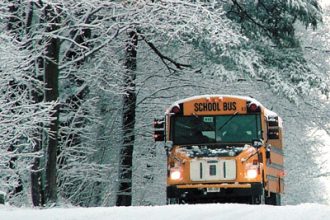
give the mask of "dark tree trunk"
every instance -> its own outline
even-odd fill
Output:
[[[47,202],[56,203],[57,199],[57,167],[56,169],[57,161],[58,136],[59,118],[59,105],[56,105],[51,116],[52,118],[49,129],[50,134],[48,140],[47,154],[46,175],[46,180]],[[46,48],[45,73],[44,79],[46,88],[45,89],[45,99],[47,102],[56,101],[59,99],[58,84],[59,69],[58,65],[60,46],[60,42],[58,38],[51,37],[48,42]],[[54,11],[55,9],[50,6],[46,6],[45,11],[45,20],[49,25],[46,30],[46,32],[51,32],[57,30],[59,22],[60,22],[59,13]]]
[[[26,16],[25,8],[22,11],[21,0],[10,0],[11,5],[9,7],[10,16],[7,23],[7,29],[12,33],[14,33],[17,40],[20,41],[20,37],[24,32],[29,38],[30,34],[34,12],[34,2],[31,2],[30,1]],[[40,206],[44,205],[44,189],[42,185],[42,174],[43,172],[40,166],[40,157],[36,156],[32,161],[31,174],[31,192],[32,202],[34,206]],[[39,153],[42,149],[42,133],[41,129],[37,129],[34,140],[35,144],[32,149],[32,153]],[[34,89],[31,95],[34,102],[38,103],[43,101],[43,91],[37,91]],[[14,190],[14,194],[23,190],[22,185],[18,185]],[[25,49],[32,49],[32,42],[24,44]],[[14,168],[15,163],[14,158],[11,158],[10,165],[11,168]],[[10,146],[9,152],[15,150],[14,146]],[[40,68],[43,68],[41,59],[38,64]],[[25,23],[24,21],[24,17],[27,16]],[[37,80],[43,81],[42,77]],[[11,86],[15,84],[14,80]],[[43,125],[38,125],[41,127]],[[37,79],[37,76],[34,77]]]
[[[39,156],[35,156],[32,163],[31,172],[31,190],[32,202],[34,206],[41,206],[45,205],[45,196],[44,181],[42,177],[44,172],[41,168],[41,159]],[[32,151],[33,153],[37,153],[39,152],[41,154],[43,147],[43,139],[42,130],[43,124],[39,124],[39,126],[40,127],[36,128],[36,131],[34,135],[34,140],[35,144],[33,147]],[[35,103],[39,103],[43,101],[43,93],[40,91],[34,90],[32,93],[32,97]],[[41,60],[40,58],[39,63],[39,67],[43,66],[42,65]],[[37,79],[41,81],[42,81],[43,76]]]
[[[41,168],[41,164],[42,142],[42,130],[43,124],[39,124],[35,132],[34,137],[34,141],[35,145],[32,148],[32,152],[38,154],[38,155],[33,158],[31,169],[31,192],[32,202],[34,206],[43,206],[45,203],[45,195],[42,176],[43,176],[43,169]],[[28,8],[25,29],[26,34],[29,38],[31,34],[32,21],[34,16],[34,10],[35,4],[34,2],[30,2]],[[42,102],[44,98],[43,91],[37,90],[37,88],[34,88],[31,93],[31,96],[34,103],[38,103]],[[40,57],[37,62],[39,69],[43,69],[43,59]],[[32,50],[32,42],[25,44],[26,48]],[[35,75],[35,80],[43,81],[43,77]]]
[[[132,161],[134,141],[135,137],[134,132],[135,119],[136,103],[136,93],[135,89],[136,67],[137,50],[136,49],[138,41],[138,37],[136,31],[130,31],[129,36],[129,41],[126,47],[126,65],[127,71],[124,77],[124,82],[125,94],[123,98],[123,144],[120,151],[119,179],[119,190],[117,194],[116,206],[130,206],[132,202]]]
[[[31,190],[32,202],[34,206],[43,206],[45,203],[43,183],[42,176],[42,171],[40,165],[40,157],[36,156],[33,160],[31,170]],[[33,148],[32,152],[37,153],[37,152],[41,152],[42,148],[42,135],[40,129],[38,129],[38,131],[35,135],[35,145]]]

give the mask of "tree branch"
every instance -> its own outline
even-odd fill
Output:
[[[59,69],[60,71],[67,67],[84,59],[92,55],[100,50],[104,47],[115,38],[119,35],[118,34],[127,29],[129,27],[124,27],[122,28],[118,28],[114,34],[108,39],[106,40],[101,44],[95,48],[79,57],[78,57],[75,59],[60,66]]]
[[[330,50],[323,50],[310,46],[306,46],[305,49],[308,49],[321,52],[324,53],[330,53]]]
[[[144,36],[142,36],[142,38],[153,51],[159,56],[162,61],[166,66],[169,70],[175,70],[168,65],[165,61],[168,61],[174,65],[175,65],[176,68],[182,70],[184,68],[192,68],[192,66],[188,64],[185,64],[177,62],[170,58],[164,55],[158,50],[154,44],[146,40]]]
[[[256,21],[253,17],[248,14],[236,0],[232,0],[233,4],[237,6],[238,10],[242,13],[253,23],[262,29],[266,31],[266,35],[270,38],[272,38],[272,36],[267,32],[271,31],[269,30],[263,25]],[[267,12],[268,14],[268,11]]]

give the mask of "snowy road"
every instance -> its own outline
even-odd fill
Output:
[[[323,220],[330,219],[330,206],[315,204],[304,204],[293,206],[283,206],[279,207],[271,206],[259,205],[223,204],[207,204],[205,205],[182,205],[138,207],[120,207],[98,208],[57,208],[40,210],[36,209],[22,208],[17,208],[5,206],[0,206],[0,220],[87,220],[214,220],[237,220],[241,219],[266,220]]]

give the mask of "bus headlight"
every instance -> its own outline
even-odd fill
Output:
[[[170,172],[170,178],[173,180],[178,180],[182,178],[182,174],[180,169],[176,168],[172,168]]]
[[[258,171],[255,169],[248,169],[246,173],[246,178],[251,179],[253,179],[257,177],[258,175]]]

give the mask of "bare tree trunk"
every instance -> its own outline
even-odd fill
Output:
[[[24,31],[29,38],[30,34],[34,12],[34,2],[30,2],[26,12],[24,8],[22,11],[22,0],[10,0],[9,11],[11,15],[8,20],[7,26],[7,30],[15,34],[16,39],[20,41],[20,37]],[[42,184],[42,174],[43,172],[40,166],[40,157],[36,156],[32,161],[31,174],[31,190],[32,202],[34,206],[42,206],[44,203],[44,190]],[[42,149],[42,138],[41,129],[38,129],[35,134],[35,146],[33,146],[32,151],[34,153],[40,152]],[[39,91],[37,92],[35,87],[31,95],[34,102],[38,103],[43,101],[43,92]],[[20,184],[13,190],[12,194],[22,191],[22,185]],[[15,158],[11,158],[10,163],[10,168],[15,169]],[[27,49],[32,49],[32,43],[30,42],[23,45]],[[14,151],[15,147],[12,145],[8,151]],[[42,67],[42,60],[38,64],[41,69]],[[13,81],[10,86],[14,86],[16,81]],[[27,16],[25,23],[24,21],[24,17]],[[43,81],[42,76],[39,80]],[[37,75],[35,78],[37,79]]]
[[[39,128],[36,128],[36,131],[34,135],[34,141],[35,145],[32,148],[32,152],[37,154],[33,159],[31,169],[31,192],[32,202],[34,206],[43,206],[45,203],[45,196],[42,176],[44,171],[41,167],[41,153],[43,148],[42,145],[42,130],[43,124],[39,124]],[[34,10],[35,4],[34,2],[30,2],[28,7],[25,31],[27,36],[30,37],[31,33],[32,22],[34,15]],[[38,91],[38,89],[34,88],[31,94],[32,99],[35,103],[39,103],[43,101],[43,91]],[[43,69],[43,59],[40,57],[37,62],[39,69]],[[34,76],[35,80],[43,81],[43,76],[38,76],[36,71],[36,75]],[[26,48],[32,50],[32,43],[28,43],[30,44],[26,44]]]
[[[41,154],[43,147],[43,137],[42,130],[43,124],[39,124],[39,128],[37,128],[35,133],[34,136],[34,140],[35,144],[33,147],[32,152],[35,153],[39,153],[40,155],[35,156],[32,163],[31,172],[31,190],[32,202],[34,206],[41,206],[45,205],[45,196],[44,181],[43,179],[44,169],[41,168]],[[39,103],[43,101],[43,93],[40,91],[34,90],[32,93],[32,97],[35,103]],[[37,80],[38,80],[42,81],[43,79],[36,76]],[[40,63],[43,59],[39,59],[39,66],[43,64],[41,63]]]
[[[45,204],[44,191],[42,182],[42,170],[40,166],[41,158],[37,156],[33,159],[31,170],[31,190],[32,202],[34,206],[42,206]],[[36,134],[35,141],[36,145],[34,146],[32,151],[36,153],[41,151],[42,149],[42,138],[41,131],[37,131],[39,132]]]
[[[119,192],[117,193],[117,197],[116,206],[130,206],[132,202],[132,161],[134,141],[135,137],[134,133],[136,102],[135,80],[136,76],[136,65],[137,51],[136,49],[138,41],[138,37],[136,31],[131,30],[129,34],[129,41],[126,47],[126,65],[127,71],[124,77],[124,82],[125,94],[123,98],[123,144],[120,153],[119,178]]]
[[[47,202],[51,202],[56,203],[57,199],[57,171],[56,167],[57,163],[58,133],[59,121],[59,105],[56,105],[53,110],[51,123],[49,128],[50,136],[49,134],[47,153],[46,176],[46,180]],[[60,42],[58,38],[51,37],[46,47],[45,74],[44,78],[46,87],[45,94],[45,99],[47,102],[56,101],[59,99],[58,85],[59,68],[58,66],[60,46]],[[48,5],[45,9],[45,19],[49,25],[46,31],[51,32],[57,30],[60,19],[59,15],[54,11],[58,9],[52,7]]]

